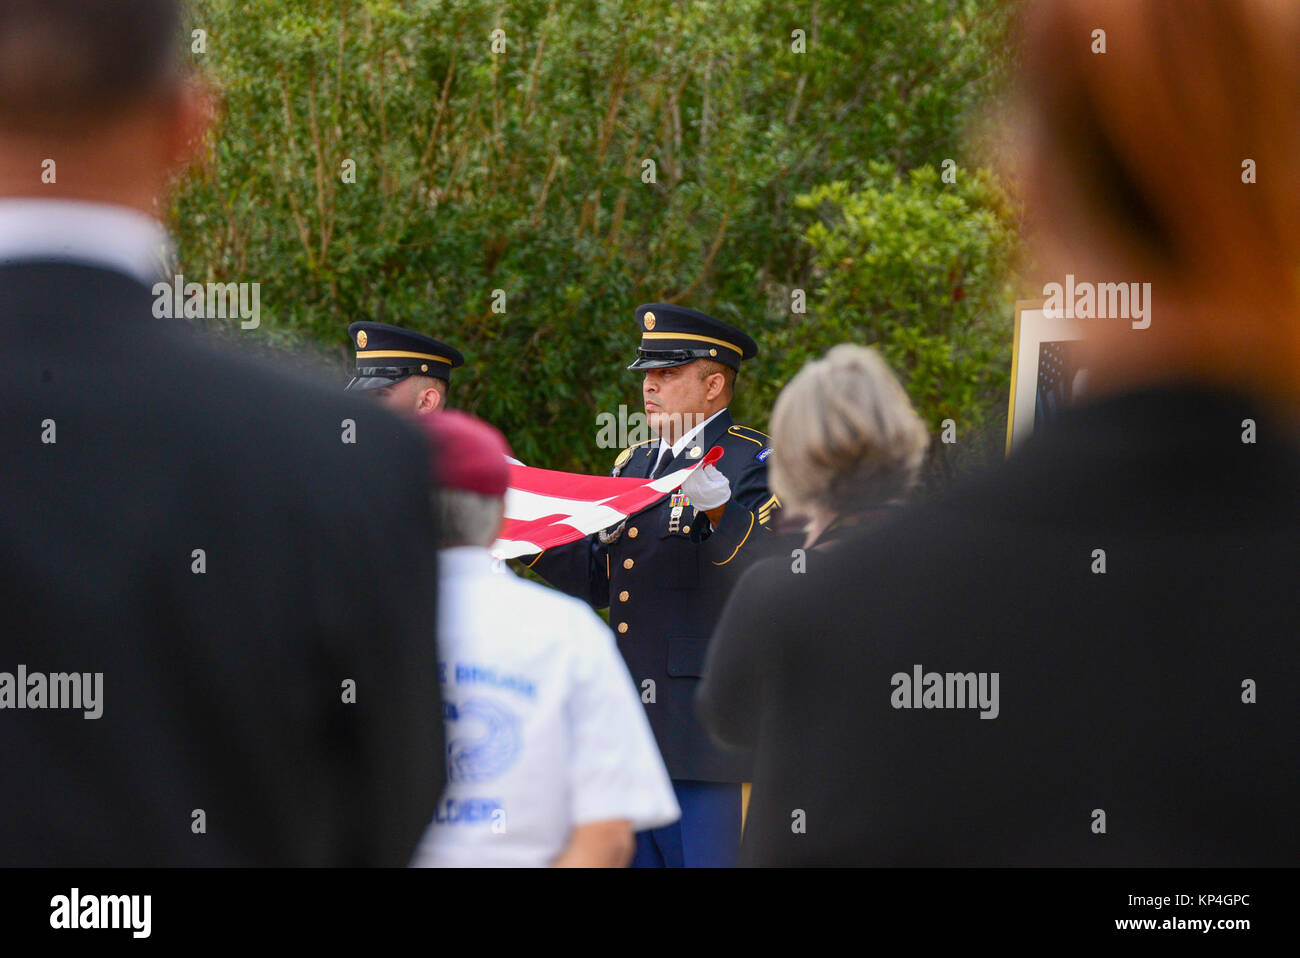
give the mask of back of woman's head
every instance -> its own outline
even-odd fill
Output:
[[[773,452],[769,463],[771,488],[790,510],[807,514],[816,509],[843,515],[902,498],[914,484],[929,441],[927,430],[891,370],[874,349],[845,343],[832,348],[825,357],[808,363],[785,387],[774,405],[771,422]]]
[[[1022,70],[1013,122],[1019,132],[1016,152],[1041,262],[1054,282],[1067,270],[1082,280],[1151,282],[1151,327],[1135,330],[1115,319],[1099,334],[1122,349],[1130,345],[1156,363],[1170,363],[1171,372],[1256,386],[1267,393],[1294,392],[1300,360],[1300,68],[1300,2],[1278,0],[1030,0],[1025,9],[1021,37]]]

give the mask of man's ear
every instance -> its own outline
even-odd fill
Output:
[[[422,391],[419,403],[417,407],[417,413],[422,414],[430,413],[435,411],[440,407],[442,400],[442,395],[436,388],[430,387]]]
[[[709,383],[706,394],[707,401],[711,401],[717,398],[726,389],[726,378],[724,374],[720,373],[714,373],[709,376]]]

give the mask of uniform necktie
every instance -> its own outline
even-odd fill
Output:
[[[671,449],[667,448],[661,454],[658,462],[652,473],[651,478],[653,480],[661,477],[666,470],[669,463],[673,457]]]

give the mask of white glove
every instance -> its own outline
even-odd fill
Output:
[[[731,498],[731,488],[729,480],[711,464],[704,464],[690,473],[682,484],[681,492],[689,497],[691,505],[699,512],[707,512],[724,505]]]

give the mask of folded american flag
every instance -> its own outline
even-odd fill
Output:
[[[505,522],[491,552],[498,559],[514,558],[573,542],[614,525],[626,518],[651,506],[678,487],[693,470],[721,459],[723,450],[716,446],[697,463],[654,479],[590,476],[549,470],[512,463],[510,467],[510,483],[505,499]]]

